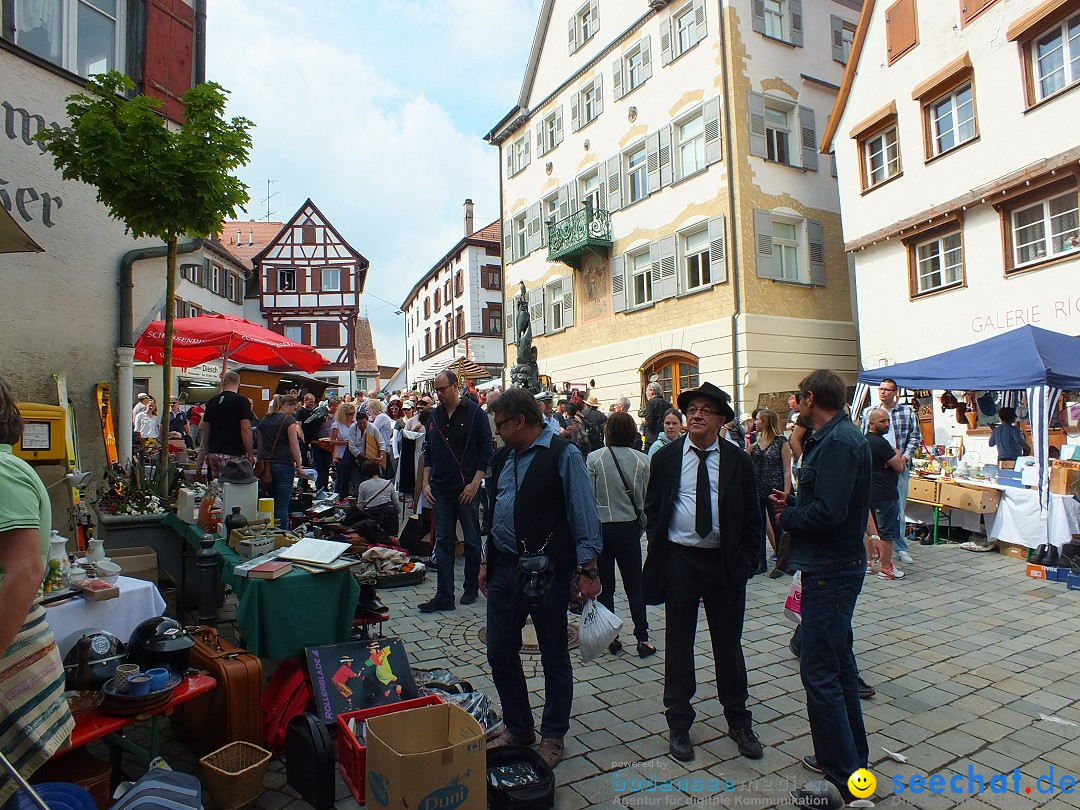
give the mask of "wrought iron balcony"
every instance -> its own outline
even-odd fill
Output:
[[[547,223],[547,237],[549,252],[548,261],[560,261],[576,267],[580,258],[587,253],[591,252],[607,258],[613,243],[610,214],[608,211],[585,206],[567,217]]]

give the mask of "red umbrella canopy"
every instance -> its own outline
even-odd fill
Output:
[[[285,366],[311,373],[319,369],[327,362],[316,349],[293,341],[245,319],[230,315],[209,314],[196,317],[175,319],[172,346],[172,364],[181,369],[224,358],[234,362],[255,365]],[[135,343],[135,360],[163,364],[164,321],[159,320],[151,323]]]

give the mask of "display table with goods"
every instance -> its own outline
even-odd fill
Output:
[[[247,648],[260,657],[278,661],[302,653],[305,646],[345,642],[351,638],[354,615],[360,591],[358,585],[348,569],[312,573],[296,567],[275,579],[260,579],[235,575],[235,568],[242,563],[239,555],[220,537],[214,545],[222,560],[222,578],[233,590],[238,602],[236,617]],[[199,550],[204,533],[198,526],[189,525],[172,514],[167,514],[163,523],[179,534],[192,550]]]
[[[134,629],[146,619],[161,615],[165,608],[165,603],[154,584],[148,581],[120,576],[116,584],[119,590],[119,597],[100,601],[93,601],[79,597],[45,607],[46,619],[57,641],[61,642],[72,634],[85,628],[97,628],[109,631],[121,639],[127,640]]]

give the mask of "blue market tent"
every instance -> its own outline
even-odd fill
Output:
[[[895,380],[900,388],[914,389],[975,391],[990,390],[1026,390],[1034,455],[1040,466],[1039,484],[1040,502],[1044,515],[1049,503],[1048,425],[1061,391],[1080,389],[1080,338],[1028,325],[968,345],[922,359],[863,371],[859,375],[852,409],[855,414],[869,392],[869,387],[887,378]]]

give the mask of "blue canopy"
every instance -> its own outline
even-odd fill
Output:
[[[1080,338],[1027,325],[1011,331],[991,337],[977,343],[918,360],[862,371],[858,378],[860,383],[877,384],[886,378],[894,379],[901,388],[939,390],[954,389],[963,391],[1024,389],[1039,386],[1068,390],[1080,389]]]

